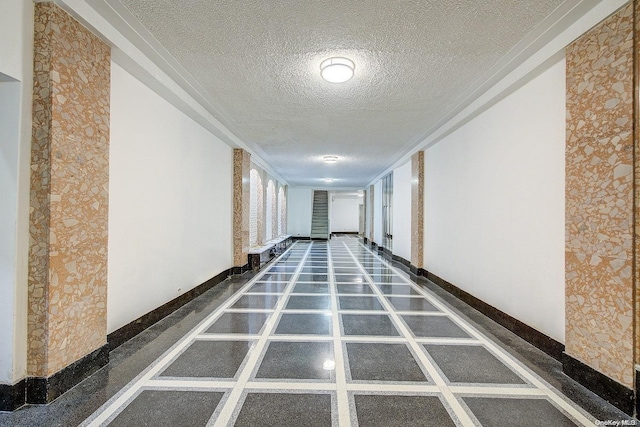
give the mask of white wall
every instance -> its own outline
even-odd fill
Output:
[[[116,64],[112,62],[110,174],[108,310],[108,331],[109,333],[169,301],[227,269],[233,266],[232,241],[232,149],[149,89]]]
[[[563,58],[552,64],[540,74],[504,99],[430,148],[425,153],[425,268],[477,297],[559,341],[564,342],[564,183],[565,111],[565,63]]]
[[[33,2],[20,0],[2,0],[0,18],[0,193],[2,197],[0,204],[0,384],[14,384],[26,376],[28,259],[29,184],[31,129],[31,116],[33,45]]]
[[[313,190],[305,188],[288,187],[287,212],[287,233],[295,237],[310,237],[311,231],[312,206]]]
[[[392,253],[407,260],[411,261],[411,161],[393,170],[393,215],[392,219],[393,241]]]
[[[359,206],[362,204],[363,198],[355,196],[349,197],[337,195],[331,195],[330,232],[359,232]]]

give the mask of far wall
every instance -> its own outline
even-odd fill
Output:
[[[359,206],[363,204],[363,197],[349,196],[331,195],[330,210],[330,232],[359,232]]]

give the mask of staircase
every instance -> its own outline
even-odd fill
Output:
[[[328,191],[314,191],[313,200],[312,227],[311,228],[311,239],[328,239],[329,237],[328,203]]]

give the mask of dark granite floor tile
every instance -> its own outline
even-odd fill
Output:
[[[325,310],[331,308],[331,301],[330,297],[326,296],[299,296],[294,295],[290,296],[285,308],[286,309],[312,309]]]
[[[263,309],[273,309],[277,303],[277,302],[280,297],[279,295],[243,295],[230,308],[240,308]]]
[[[406,315],[401,317],[416,337],[437,337],[460,338],[471,338],[468,334],[447,316],[426,316],[420,315],[416,316]]]
[[[349,363],[349,367],[352,380],[385,381],[393,381],[402,382],[406,381],[415,382],[427,382],[426,378],[413,356],[405,344],[358,343],[347,343],[346,346]],[[388,362],[393,360],[393,364]]]
[[[206,331],[206,333],[227,333],[250,334],[255,334],[259,333],[270,314],[261,312],[251,313],[237,313],[224,313]]]
[[[357,267],[344,267],[334,266],[334,273],[337,274],[358,274],[356,275],[362,274],[361,270]]]
[[[163,377],[233,378],[244,359],[253,341],[195,341],[175,360],[159,375]]]
[[[325,260],[307,260],[304,265],[303,268],[327,268],[328,262]]]
[[[266,282],[257,282],[249,288],[247,292],[254,292],[275,293],[279,293],[283,292],[288,285],[288,283],[284,282],[275,282],[270,281]]]
[[[327,273],[319,273],[317,274],[300,274],[297,279],[297,281],[302,282],[325,282],[329,281],[329,277]]]
[[[273,265],[275,266],[271,266],[268,270],[269,273],[284,273],[293,274],[297,268],[297,266],[293,265],[294,266]]]
[[[396,310],[401,311],[440,311],[426,299],[421,297],[388,296],[386,297]]]
[[[290,280],[294,274],[290,273],[267,273],[263,276],[262,276],[260,280],[264,281],[269,280],[278,281],[282,281],[286,282]]]
[[[338,294],[373,294],[373,291],[369,285],[365,283],[350,283],[346,284],[336,284]]]
[[[346,275],[335,275],[335,281],[338,283],[365,283],[366,279],[364,275],[360,274],[350,274]]]
[[[225,393],[220,392],[192,391],[144,390],[108,425],[113,427],[150,426],[166,427],[185,426],[205,426]]]
[[[330,292],[328,283],[297,283],[293,289],[293,293],[322,293],[327,294]]]
[[[328,268],[326,267],[306,267],[306,266],[301,270],[301,274],[309,274],[313,275],[320,274],[328,274]]]
[[[377,298],[373,296],[339,296],[339,309],[344,310],[384,310],[383,306],[382,306]]]
[[[384,314],[367,315],[353,314],[342,314],[341,316],[345,335],[358,335],[381,336],[399,336],[399,334],[388,315]]]
[[[238,427],[276,426],[281,427],[328,427],[332,426],[331,409],[331,396],[327,394],[300,394],[278,393],[249,393],[243,404],[238,417],[234,425]]]
[[[378,395],[355,395],[354,398],[358,422],[360,426],[375,427],[405,427],[409,426],[416,427],[446,427],[455,425],[439,398],[435,396]]]
[[[365,268],[368,273],[374,275],[390,275],[395,274],[394,271],[388,268],[376,266],[366,266]]]
[[[272,341],[269,344],[264,357],[256,374],[256,378],[285,379],[327,379],[331,378],[333,371],[325,370],[322,365],[328,360],[334,360],[333,353],[331,349],[331,343],[327,342],[282,342]]]
[[[389,275],[371,274],[370,276],[374,283],[381,284],[395,284],[402,285],[402,284],[406,285],[408,283],[399,276],[397,275]]]
[[[483,426],[502,427],[510,427],[514,425],[521,425],[525,424],[532,427],[574,427],[576,424],[568,418],[548,401],[543,399],[517,398],[463,397],[463,400],[475,416]]]
[[[332,321],[332,317],[322,314],[308,314],[284,313],[281,317],[275,332],[275,334],[282,334],[286,335],[291,334],[328,335],[331,335]]]
[[[525,384],[526,382],[482,346],[458,345],[448,345],[424,344],[426,350],[449,380],[450,382],[471,383],[516,384]]]
[[[377,285],[381,292],[386,295],[396,295],[417,296],[422,295],[414,289],[408,285]]]

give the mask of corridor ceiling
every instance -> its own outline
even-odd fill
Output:
[[[479,89],[515,67],[513,60],[527,46],[543,37],[569,9],[586,2],[553,0],[135,0],[86,0],[92,4],[102,3],[117,12],[119,23],[109,14],[104,16],[145,42],[151,58],[161,58],[179,64],[173,71],[184,75],[207,102],[206,108],[234,135],[267,163],[292,186],[351,188],[362,188],[419,145],[445,120],[470,103]],[[328,83],[320,77],[320,62],[332,56],[344,56],[355,62],[355,77],[343,84]],[[328,166],[320,159],[325,155],[338,155],[340,161]],[[329,186],[321,178],[335,178]]]

